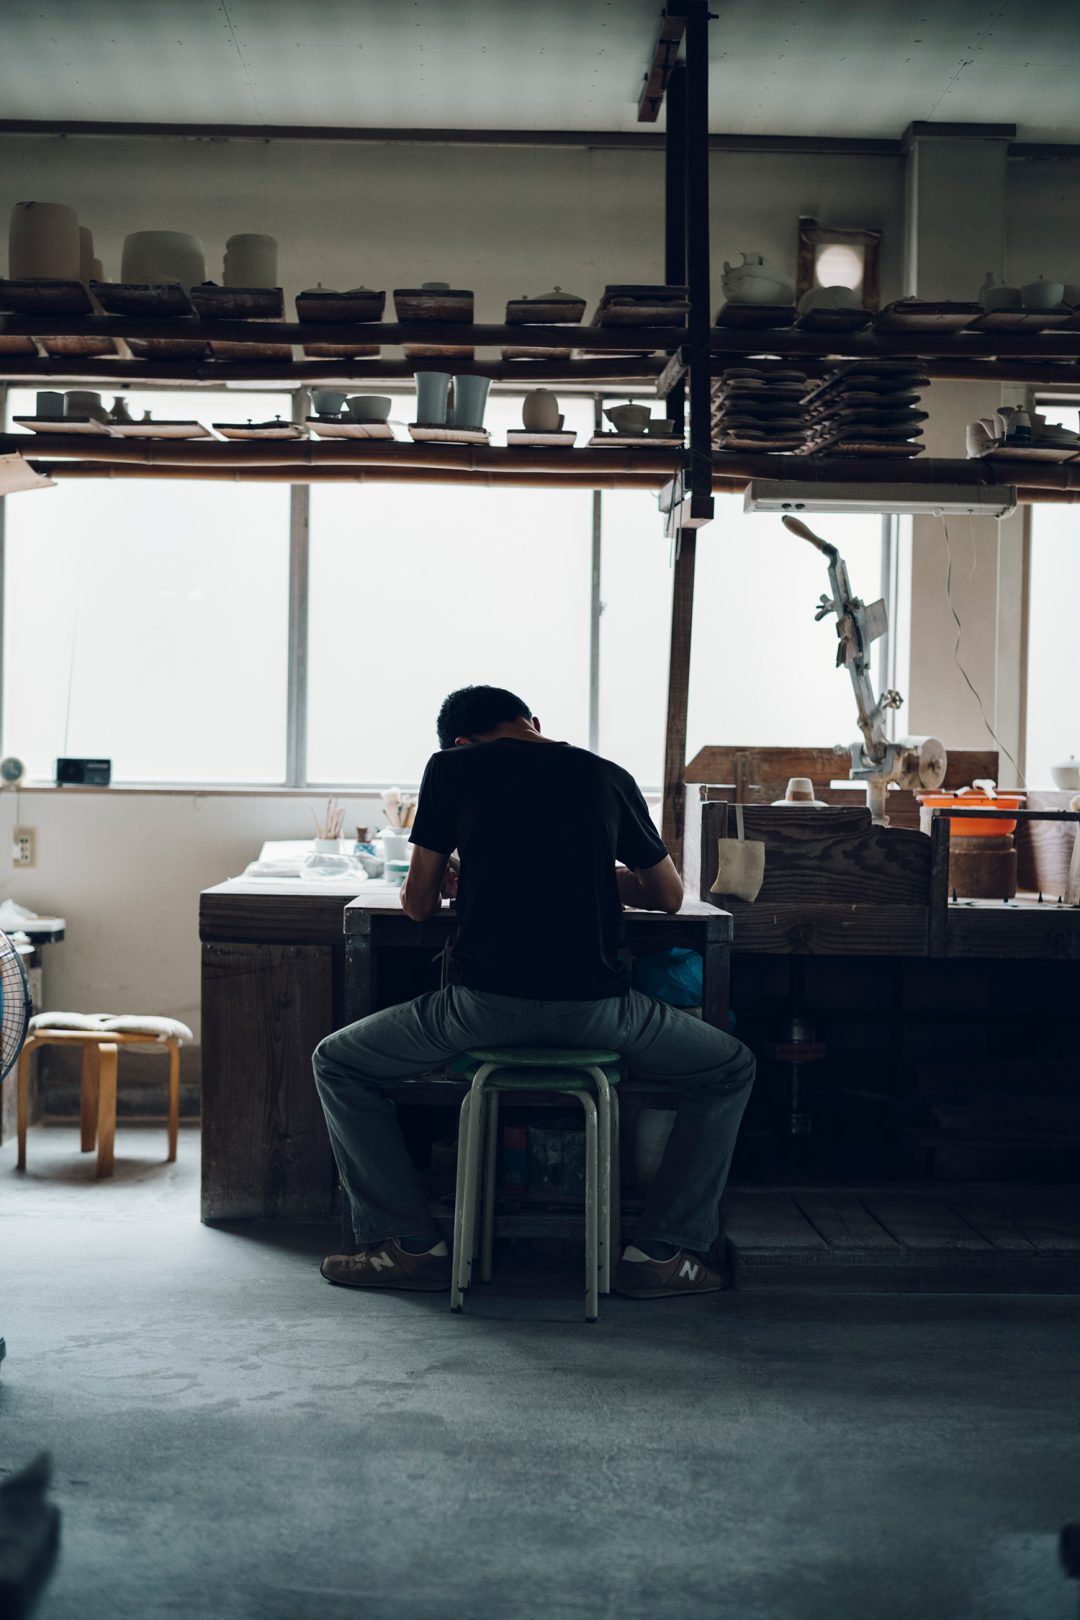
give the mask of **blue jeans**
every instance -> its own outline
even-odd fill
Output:
[[[375,1013],[326,1037],[313,1054],[315,1078],[341,1177],[351,1202],[356,1236],[361,1245],[433,1230],[431,1216],[397,1124],[395,1106],[386,1091],[474,1046],[600,1047],[622,1053],[634,1077],[669,1086],[677,1115],[658,1173],[650,1187],[637,1235],[706,1253],[718,1235],[720,1198],[728,1175],[736,1136],[754,1077],[754,1057],[731,1035],[639,992],[593,1001],[529,1001],[452,986]]]

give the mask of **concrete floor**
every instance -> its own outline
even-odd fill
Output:
[[[687,1620],[724,1615],[746,1620],[1076,1620],[1077,1592],[1056,1567],[1056,1530],[1080,1512],[1080,1298],[733,1294],[647,1305],[609,1299],[596,1327],[581,1322],[576,1278],[504,1282],[474,1292],[463,1317],[452,1317],[442,1296],[371,1296],[328,1287],[317,1274],[327,1235],[317,1228],[203,1227],[197,1221],[198,1139],[185,1131],[179,1166],[163,1165],[164,1131],[121,1130],[117,1179],[99,1186],[70,1129],[33,1132],[29,1174],[16,1175],[13,1143],[0,1148],[0,1328],[9,1352],[0,1374],[0,1472],[51,1447],[64,1519],[62,1559],[38,1611],[41,1620],[448,1620]]]

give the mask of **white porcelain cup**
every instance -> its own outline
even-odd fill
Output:
[[[125,237],[122,257],[121,280],[126,283],[170,284],[174,282],[187,290],[206,280],[205,255],[202,243],[191,234],[171,231],[139,231]]]
[[[447,405],[451,374],[432,371],[415,373],[417,399],[416,410],[416,422],[421,425],[432,426],[446,425],[447,417]]]
[[[272,236],[256,234],[239,234],[228,238],[224,259],[223,278],[225,287],[254,288],[275,288],[278,284],[277,256],[279,243]]]
[[[366,395],[356,395],[347,397],[346,406],[349,416],[353,421],[361,423],[383,423],[388,419],[392,403],[390,396]]]
[[[408,861],[410,856],[410,846],[408,833],[403,832],[384,832],[379,840],[383,847],[383,857],[385,862],[398,861]]]
[[[317,414],[321,416],[332,416],[340,414],[345,406],[346,396],[343,391],[324,389],[313,389],[312,394],[312,400]]]
[[[67,205],[39,202],[17,202],[12,209],[9,230],[9,274],[11,279],[41,279],[74,280],[79,278],[80,250],[79,226],[76,211]]]

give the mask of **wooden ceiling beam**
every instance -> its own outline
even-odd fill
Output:
[[[671,0],[662,12],[650,62],[644,76],[638,107],[638,123],[655,123],[662,107],[670,76],[678,57],[687,21],[687,0]]]

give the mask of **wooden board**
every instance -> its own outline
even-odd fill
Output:
[[[404,323],[455,324],[472,324],[474,296],[471,290],[426,291],[422,289],[395,289],[393,295],[398,322]],[[474,352],[472,346],[410,342],[403,346],[405,355],[412,358],[445,357],[472,359]]]
[[[282,364],[292,364],[292,347],[286,344],[261,343],[257,341],[254,333],[251,341],[240,342],[232,340],[224,341],[211,341],[209,348],[214,358],[227,361],[260,362]]]
[[[112,356],[118,353],[115,341],[108,337],[76,336],[48,336],[39,339],[41,346],[47,354],[57,357],[66,357],[87,359]]]
[[[533,432],[523,429],[509,429],[506,435],[508,447],[571,448],[576,441],[576,431],[566,430],[547,433]]]
[[[682,449],[684,442],[681,436],[621,433],[612,431],[596,433],[587,442],[587,448],[673,448]]]
[[[385,291],[363,290],[344,293],[316,290],[299,294],[295,300],[297,317],[302,322],[343,324],[349,322],[366,323],[382,321],[386,297]]]
[[[736,1287],[847,1288],[858,1290],[1080,1292],[1080,1189],[867,1187],[766,1189],[729,1186],[725,1201],[725,1234]]]
[[[689,782],[732,786],[747,791],[753,788],[766,792],[773,798],[782,797],[789,777],[808,776],[818,788],[832,780],[846,779],[849,775],[850,755],[847,747],[757,747],[737,745],[708,745],[700,750],[688,764],[685,779]],[[999,757],[997,750],[950,750],[943,787],[947,790],[967,786],[980,777],[998,781]]]
[[[714,324],[725,329],[748,330],[791,328],[795,324],[797,312],[795,305],[772,305],[744,303],[729,300],[722,305],[716,314]]]
[[[89,315],[94,311],[90,296],[83,282],[76,280],[28,279],[24,280],[0,280],[0,310],[28,316],[53,315],[78,316]]]
[[[303,353],[310,358],[326,358],[339,359],[372,358],[381,354],[381,346],[377,344],[345,343],[305,343],[303,347]]]
[[[488,445],[491,439],[486,429],[472,430],[443,426],[430,426],[413,423],[408,425],[408,431],[413,441],[438,443],[472,445]]]
[[[799,330],[846,333],[861,330],[870,325],[874,318],[872,312],[866,310],[844,309],[811,309],[798,316],[796,324]]]
[[[202,1217],[207,1221],[264,1217],[304,1219],[331,1218],[335,1201],[336,1171],[318,1096],[310,1074],[313,1047],[335,1027],[333,950],[332,946],[233,944],[204,944],[202,976]]]
[[[362,423],[353,421],[332,422],[324,421],[316,417],[307,417],[307,423],[312,432],[319,438],[329,439],[380,440],[395,440],[395,434],[389,422]]]
[[[586,306],[585,298],[576,298],[555,300],[533,299],[510,299],[506,304],[505,319],[506,325],[559,325],[580,323],[583,318]]]
[[[38,352],[36,345],[31,337],[17,334],[0,333],[0,354],[35,356]]]
[[[36,433],[51,434],[70,434],[82,436],[109,436],[113,426],[95,418],[85,417],[63,417],[59,418],[45,417],[17,416],[12,419],[17,425],[30,428]]]
[[[962,330],[985,313],[977,302],[929,301],[914,299],[904,299],[888,305],[876,316],[875,331],[882,333],[915,333],[940,334]]]
[[[178,440],[211,439],[215,436],[202,424],[193,420],[155,420],[150,422],[109,423],[111,434],[119,437],[135,439],[161,439]]]
[[[125,340],[134,356],[138,358],[163,359],[176,359],[191,361],[206,358],[210,352],[210,346],[205,340],[177,338],[171,339],[141,339],[131,338]]]
[[[1004,309],[983,312],[971,325],[970,329],[975,332],[1034,333],[1056,329],[1071,322],[1074,313],[1069,306],[1063,305],[1055,309],[1041,311],[1020,309]]]
[[[237,440],[293,440],[306,438],[305,432],[298,424],[282,421],[264,423],[235,424],[217,423],[211,424],[215,433],[226,439]]]
[[[90,281],[91,291],[107,315],[153,318],[191,318],[194,313],[194,307],[186,291],[177,284],[141,283],[111,283]]]
[[[284,315],[284,296],[282,288],[236,288],[220,286],[196,286],[191,289],[191,301],[199,317],[206,320],[223,319],[262,319],[281,320]]]
[[[1002,444],[995,446],[980,459],[988,461],[1007,461],[1010,466],[1010,476],[1014,476],[1024,463],[1035,464],[1060,464],[1073,461],[1080,457],[1080,445],[1068,446],[1047,446]]]

